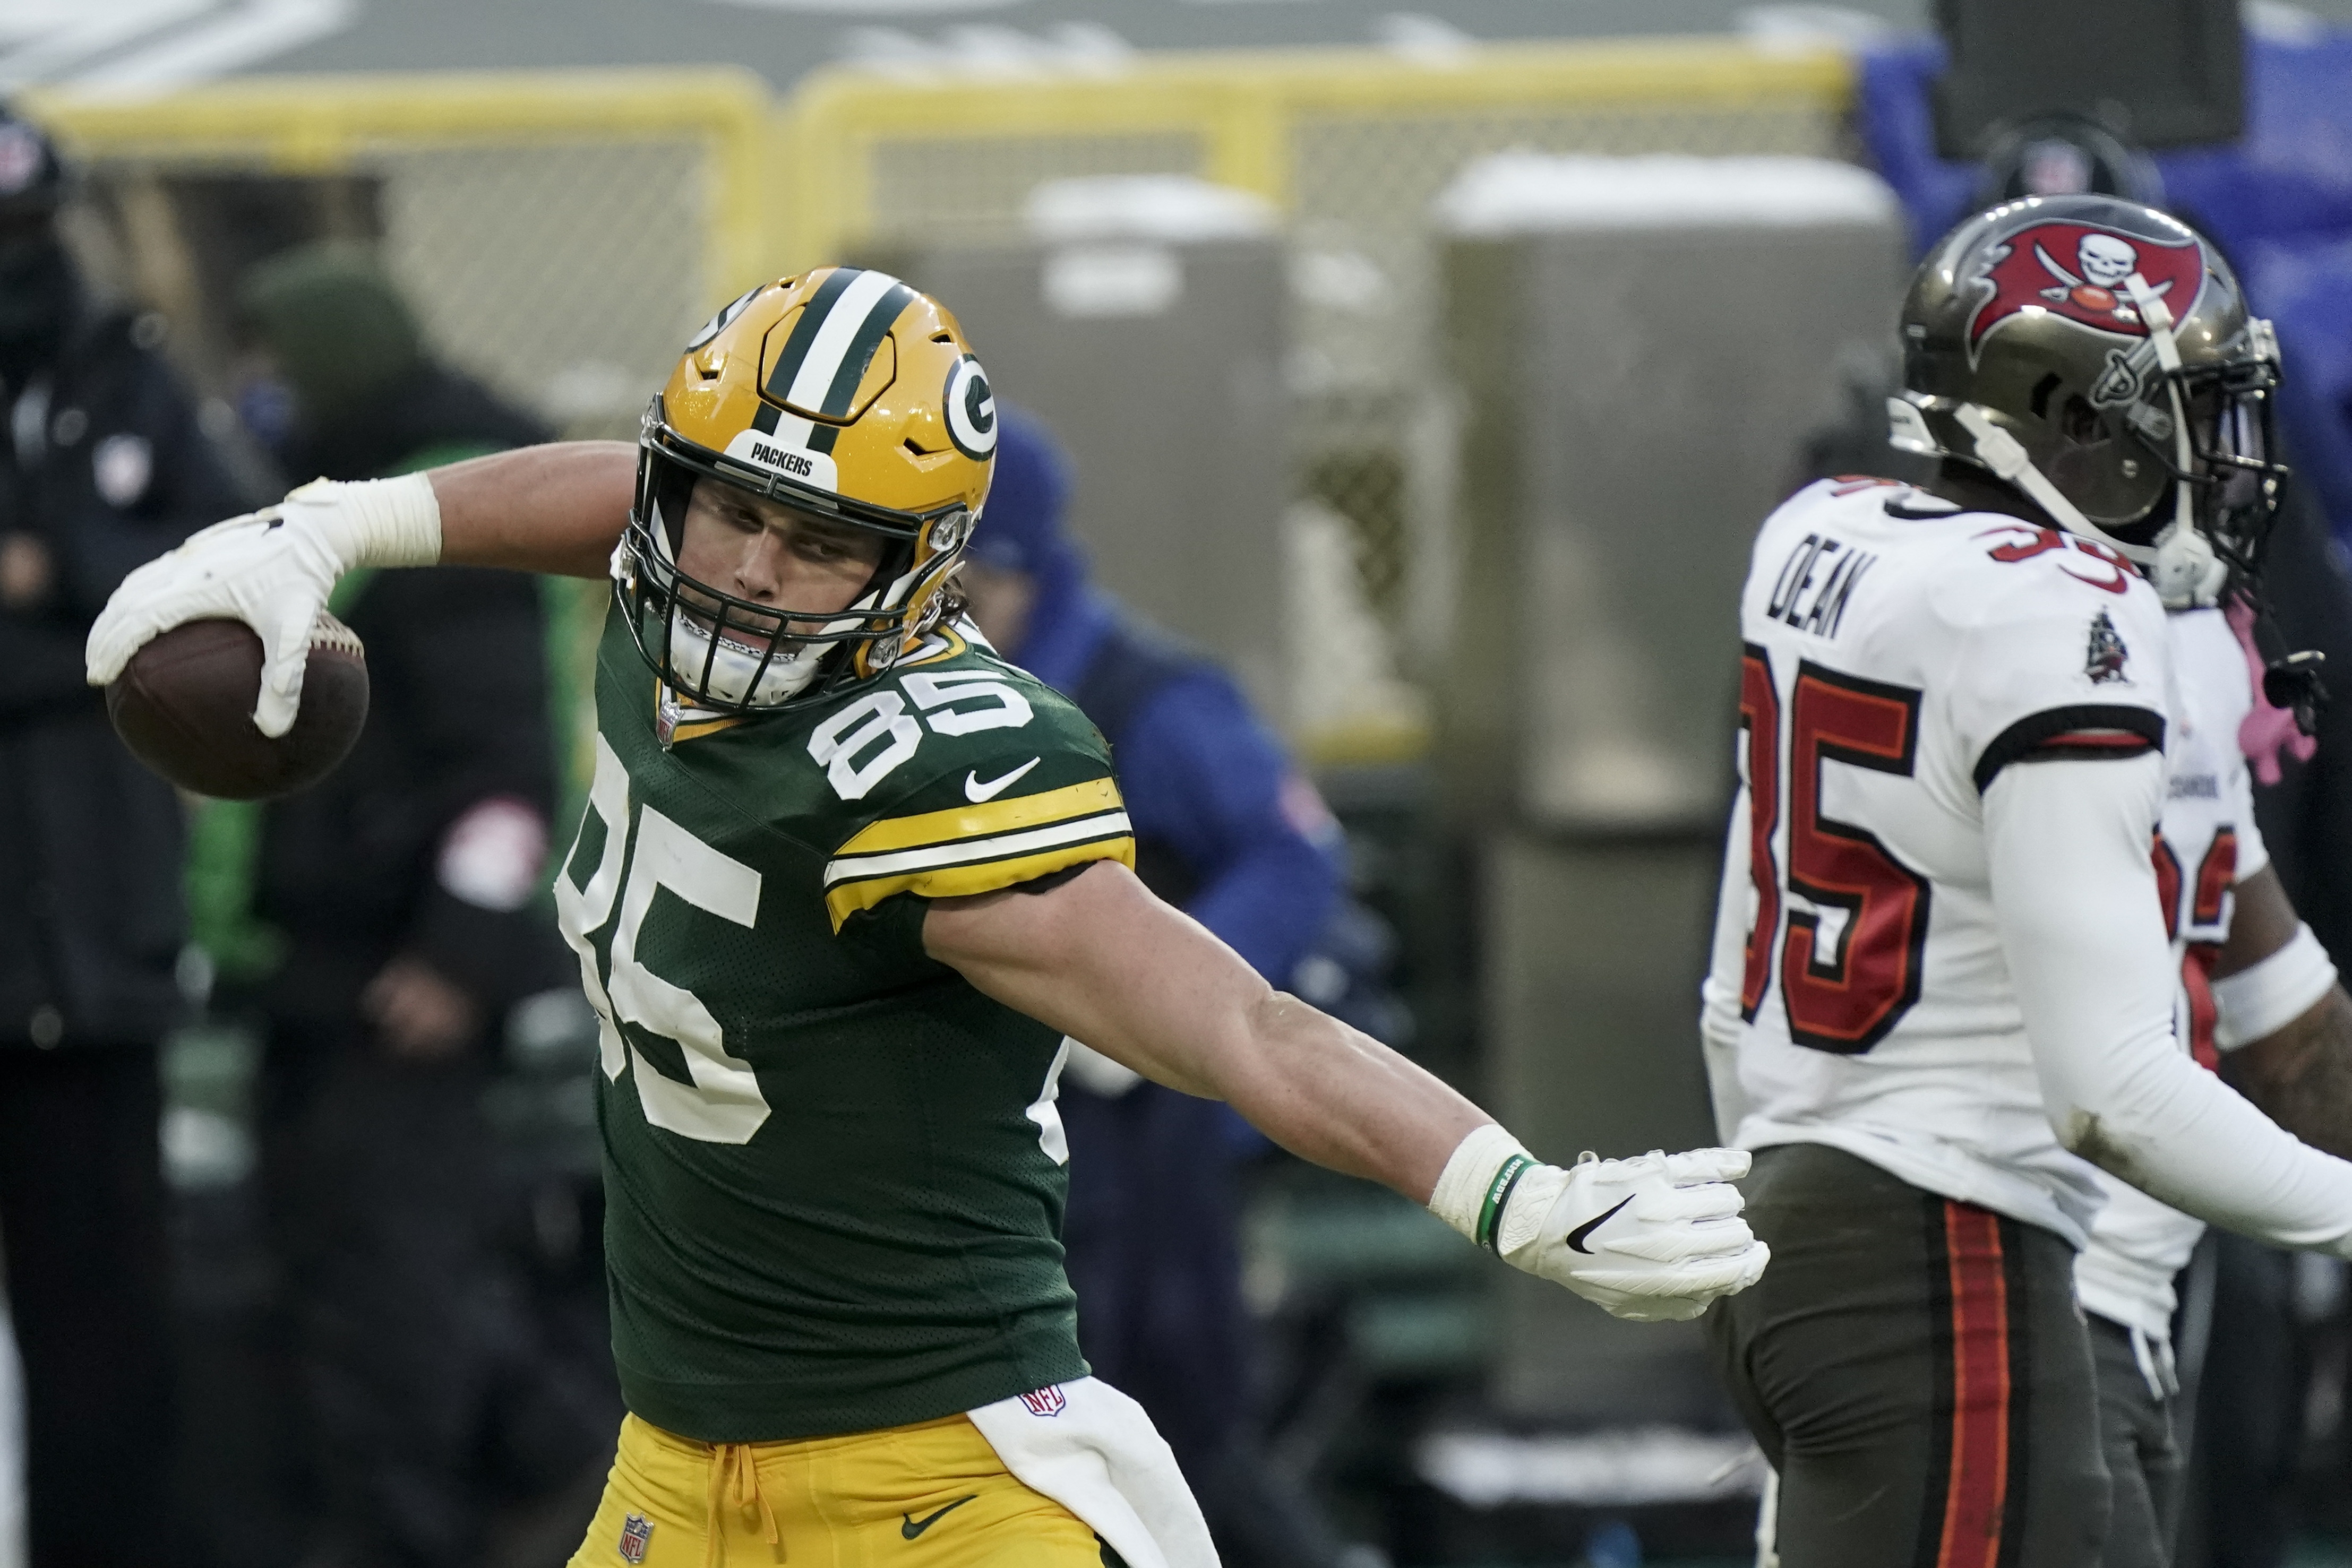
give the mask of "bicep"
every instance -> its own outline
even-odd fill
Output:
[[[929,956],[953,967],[983,994],[1089,1045],[1146,1076],[1187,1092],[1214,1096],[1216,1059],[1246,1040],[1250,1012],[1272,992],[1237,955],[1190,917],[1154,897],[1123,864],[1098,862],[1041,894],[1008,889],[971,897],[935,900],[926,915],[922,936]]]

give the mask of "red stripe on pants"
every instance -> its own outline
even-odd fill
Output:
[[[1946,1228],[1952,1314],[1954,1410],[1944,1528],[1937,1568],[1994,1568],[2000,1551],[2008,1481],[2010,1375],[2009,1310],[1999,1216],[1974,1206],[1946,1200]]]

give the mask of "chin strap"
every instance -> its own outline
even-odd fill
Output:
[[[2215,604],[2227,580],[2228,570],[2201,530],[2194,526],[2190,487],[2184,479],[2174,482],[2175,516],[2157,538],[2149,575],[2168,607],[2189,608]],[[2178,376],[2182,365],[2170,309],[2137,270],[2125,279],[2125,287],[2142,319],[2166,382],[2172,417],[2176,473],[2185,476],[2192,471],[2194,454],[2187,410]]]

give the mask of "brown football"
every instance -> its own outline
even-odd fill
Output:
[[[260,689],[262,646],[258,635],[239,620],[200,619],[164,632],[142,647],[107,690],[107,707],[118,734],[142,762],[173,783],[195,794],[226,800],[264,800],[293,793],[315,784],[342,760],[357,739],[368,712],[369,683],[360,638],[322,611],[313,629],[298,716],[289,732],[275,740],[263,735],[250,718]]]

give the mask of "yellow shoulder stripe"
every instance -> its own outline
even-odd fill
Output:
[[[849,916],[905,891],[933,899],[971,896],[1008,887],[1068,867],[1097,860],[1116,860],[1132,870],[1136,859],[1132,836],[1121,837],[1059,847],[1013,859],[918,871],[852,883],[833,888],[825,897],[833,928],[837,933]]]
[[[1122,800],[1114,779],[1107,777],[1045,792],[971,804],[907,817],[886,819],[870,824],[835,852],[838,857],[907,849],[1053,823],[1119,807]]]

